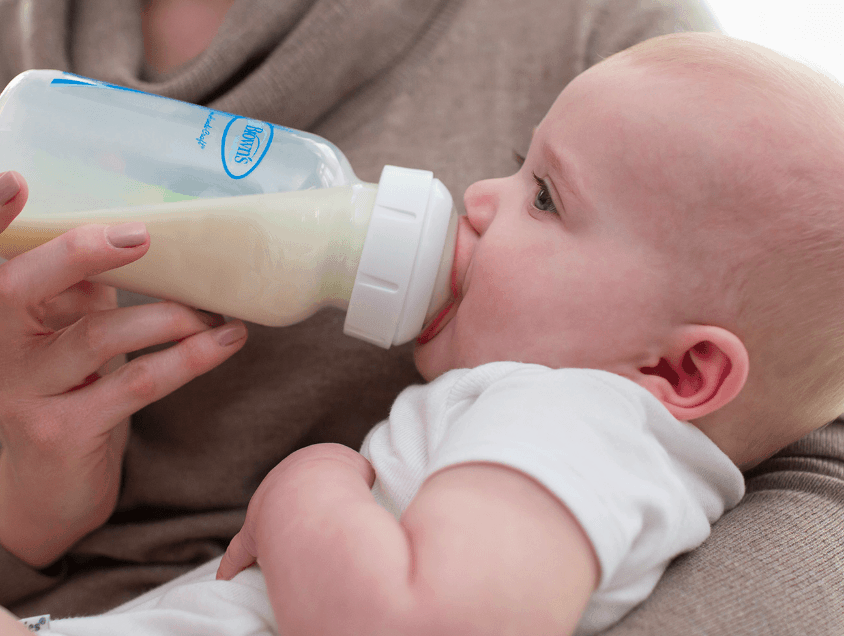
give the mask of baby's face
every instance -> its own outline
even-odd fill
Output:
[[[630,370],[653,364],[670,302],[662,242],[670,239],[671,223],[664,222],[674,209],[668,194],[675,185],[659,166],[674,158],[661,156],[650,139],[663,132],[650,121],[655,97],[648,88],[629,78],[621,64],[599,65],[576,79],[559,97],[537,129],[522,168],[513,176],[475,183],[464,193],[466,216],[460,217],[453,275],[454,301],[419,337],[415,354],[417,367],[428,381],[451,369],[471,367],[494,361],[518,361],[542,364],[552,367],[589,367],[629,375]]]

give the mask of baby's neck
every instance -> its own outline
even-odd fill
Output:
[[[739,401],[691,422],[712,440],[733,462],[742,471],[748,470],[813,431],[821,427],[829,420],[819,416],[802,418],[794,414],[767,411],[760,404],[746,405]]]

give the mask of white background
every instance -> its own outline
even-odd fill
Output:
[[[844,0],[705,0],[716,15],[725,33],[763,45],[805,62],[844,83]]]

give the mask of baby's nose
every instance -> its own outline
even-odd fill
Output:
[[[491,179],[473,183],[466,191],[464,195],[464,202],[469,222],[477,233],[483,234],[491,223],[496,213],[499,204],[498,179]]]

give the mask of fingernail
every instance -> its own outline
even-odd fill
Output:
[[[215,335],[218,342],[221,346],[228,346],[244,338],[247,334],[245,326],[240,322],[232,322],[218,329]]]
[[[8,204],[21,191],[21,184],[17,176],[14,172],[8,171],[0,174],[0,201],[2,201],[2,205]]]
[[[107,237],[110,243],[115,247],[122,248],[134,247],[144,243],[147,235],[146,231],[145,224],[141,222],[131,222],[123,224],[109,227],[107,230]]]

